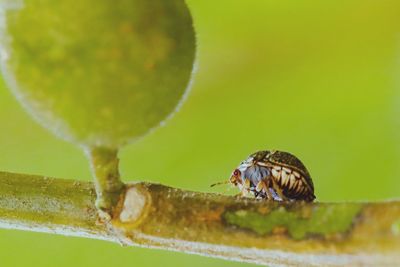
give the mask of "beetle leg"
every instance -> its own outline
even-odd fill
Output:
[[[256,198],[261,195],[261,199],[262,197],[262,193],[265,187],[265,184],[262,180],[258,182],[254,189],[255,189],[254,191],[254,195]]]
[[[266,179],[260,182],[262,182],[263,191],[264,190],[266,194],[266,198],[269,200],[273,200],[273,197],[270,191],[269,192],[270,183],[270,179]]]
[[[238,195],[242,196],[243,197],[247,197],[249,192],[250,192],[250,188],[251,184],[249,179],[245,178],[243,183],[242,183],[240,187],[241,191]]]
[[[250,184],[251,186],[250,181],[249,179],[245,179],[244,183],[243,184],[244,189],[249,190],[250,188]]]
[[[284,195],[281,189],[275,180],[272,177],[271,181],[272,179],[272,186],[276,193],[282,200],[283,201],[288,201],[287,197],[285,196]]]
[[[255,189],[256,189],[257,192],[259,192],[265,188],[265,184],[264,181],[263,182],[262,180],[258,182]]]

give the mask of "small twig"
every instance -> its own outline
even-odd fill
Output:
[[[122,240],[125,244],[153,247],[272,266],[315,266],[319,265],[332,266],[373,266],[394,265],[400,262],[400,201],[376,203],[281,203],[238,198],[211,194],[189,192],[160,185],[144,183],[130,184],[123,191],[112,221],[115,230],[110,230],[98,220],[95,204],[95,191],[92,183],[0,172],[0,227],[4,228],[28,230],[101,239],[118,242]]]

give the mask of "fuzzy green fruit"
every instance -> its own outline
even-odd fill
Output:
[[[161,122],[176,109],[188,86],[195,58],[195,35],[189,10],[183,0],[130,0],[108,1],[82,0],[78,1],[62,0],[1,1],[4,31],[1,37],[4,76],[15,94],[30,113],[42,124],[63,138],[87,147],[102,147],[117,148],[138,137],[143,135]]]

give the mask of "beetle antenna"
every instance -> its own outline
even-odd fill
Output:
[[[227,181],[219,182],[215,183],[210,185],[210,187],[213,187],[218,185],[222,185],[230,183],[230,181],[229,180],[225,180]]]

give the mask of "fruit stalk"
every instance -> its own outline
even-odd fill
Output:
[[[272,266],[395,266],[400,260],[400,201],[369,203],[282,203],[187,191],[155,184],[145,183],[128,184],[123,189],[112,220],[113,229],[100,223],[95,204],[96,195],[93,183],[59,179],[37,176],[0,172],[0,227],[102,239],[132,245],[166,249],[208,256]]]
[[[124,185],[120,178],[119,169],[118,149],[111,149],[103,147],[87,148],[86,153],[89,159],[94,180],[95,189],[97,194],[96,205],[97,208],[104,213],[104,215],[110,218],[113,216],[115,206],[117,205],[121,196],[121,192],[123,191]]]

